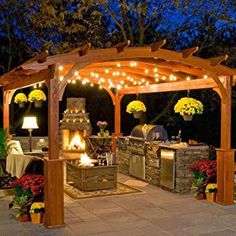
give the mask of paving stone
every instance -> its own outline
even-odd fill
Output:
[[[222,230],[224,231],[213,232],[213,233],[199,234],[202,236],[235,236],[236,234],[236,232],[235,231],[227,230]]]
[[[146,183],[142,185],[142,181],[137,181],[130,177],[123,175],[119,175],[119,180],[128,183],[138,183],[143,192],[142,194],[137,194],[121,195],[109,197],[74,200],[65,195],[65,219],[66,227],[59,229],[48,229],[41,225],[34,225],[29,222],[25,223],[19,223],[14,216],[14,211],[8,209],[8,205],[13,197],[0,198],[0,236],[40,236],[44,235],[69,236],[77,235],[82,236],[162,236],[193,236],[200,235],[213,236],[236,235],[236,206],[223,206],[210,203],[206,200],[200,201],[195,200],[192,195],[177,195]]]

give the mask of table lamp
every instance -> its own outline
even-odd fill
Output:
[[[28,129],[29,133],[29,147],[31,153],[32,151],[32,133],[33,129],[37,129],[39,128],[37,122],[37,118],[32,116],[30,117],[24,117],[22,128],[23,129]]]

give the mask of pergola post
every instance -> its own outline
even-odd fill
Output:
[[[48,86],[48,128],[49,150],[49,155],[48,159],[45,158],[44,172],[45,182],[45,221],[44,223],[46,227],[51,228],[60,227],[64,226],[64,189],[63,182],[64,184],[63,171],[63,161],[59,159],[59,90],[58,69],[54,64],[50,69],[54,72],[54,77],[46,81]]]
[[[15,91],[15,89],[13,90],[3,90],[3,128],[5,129],[9,129],[9,119],[10,117],[9,106],[11,102],[11,100]]]
[[[217,202],[224,205],[234,204],[234,197],[233,199],[234,191],[234,153],[231,147],[231,113],[232,106],[231,108],[232,78],[230,77],[224,77],[224,85],[226,92],[226,96],[221,99],[221,148],[217,150],[217,177],[218,193]]]
[[[8,97],[7,95],[8,91],[3,91],[3,128],[5,129],[9,129],[9,104]]]
[[[118,94],[115,94],[114,101],[114,132],[112,135],[112,151],[115,155],[116,143],[116,137],[120,135],[121,135],[121,103],[122,95]]]

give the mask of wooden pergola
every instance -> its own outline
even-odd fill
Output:
[[[220,63],[228,59],[227,55],[206,59],[201,59],[192,55],[198,51],[197,47],[187,49],[177,52],[161,48],[165,45],[166,41],[163,40],[144,47],[129,47],[129,41],[121,43],[112,48],[102,49],[90,49],[90,44],[87,44],[77,49],[65,54],[50,56],[45,52],[41,53],[25,63],[0,77],[0,84],[3,90],[3,128],[9,128],[9,104],[14,93],[17,89],[26,87],[39,82],[45,82],[48,88],[48,123],[49,153],[48,158],[45,158],[45,200],[46,214],[45,225],[48,227],[59,227],[64,225],[63,168],[63,162],[59,157],[59,102],[62,98],[67,83],[75,83],[79,80],[82,84],[98,85],[110,94],[114,107],[115,131],[113,135],[113,142],[115,137],[121,134],[120,126],[121,100],[124,95],[129,94],[154,93],[186,90],[203,89],[212,89],[218,93],[221,99],[221,145],[217,152],[217,167],[218,203],[226,205],[233,203],[234,152],[231,147],[231,90],[236,81],[236,70],[222,65]]]

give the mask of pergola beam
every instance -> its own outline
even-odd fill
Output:
[[[199,50],[199,48],[197,47],[194,47],[190,48],[184,49],[180,51],[182,53],[183,57],[183,58],[187,58],[191,56]]]
[[[210,61],[210,65],[212,66],[216,66],[221,64],[222,62],[227,60],[228,59],[228,55],[227,54],[222,56],[210,58],[208,60]]]
[[[149,45],[151,49],[152,53],[153,52],[160,50],[166,43],[166,39],[162,39],[164,40],[161,40],[157,42],[155,42],[150,45]]]
[[[125,94],[148,93],[166,92],[177,91],[188,90],[201,89],[212,88],[217,87],[217,86],[213,79],[194,79],[196,80],[184,81],[167,83],[155,84],[150,85],[146,86],[135,86],[128,88],[123,88],[119,91],[119,95],[120,94],[127,95]]]
[[[52,77],[51,75],[51,71],[49,69],[45,69],[45,70],[40,71],[36,74],[31,75],[26,77],[26,76],[22,78],[15,79],[14,82],[11,83],[3,87],[3,89],[4,91],[16,89],[25,87],[35,83],[43,81]]]
[[[116,48],[117,52],[118,53],[120,53],[123,52],[128,46],[129,48],[130,42],[131,44],[130,40],[129,40],[122,42],[115,45],[114,47]]]

